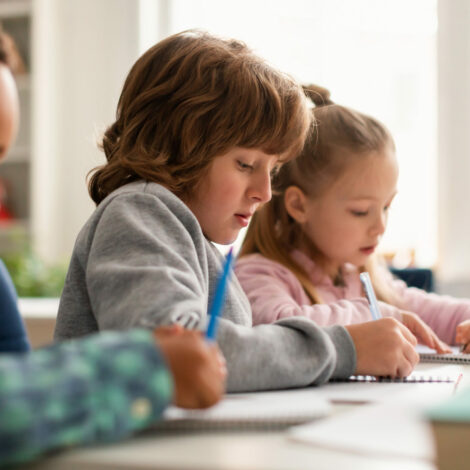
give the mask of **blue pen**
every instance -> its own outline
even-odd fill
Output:
[[[381,318],[381,315],[378,304],[368,272],[361,272],[360,275],[360,279],[365,291],[366,296],[368,300],[371,313],[374,320],[377,320]]]
[[[228,252],[223,270],[217,284],[215,293],[210,310],[210,317],[206,332],[206,339],[209,341],[215,341],[218,319],[222,310],[226,288],[230,274],[233,256],[233,246]]]

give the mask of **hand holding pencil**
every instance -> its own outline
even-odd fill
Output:
[[[226,369],[225,360],[223,356],[215,342],[219,317],[223,309],[226,288],[230,278],[233,259],[233,252],[230,248],[217,284],[213,300],[210,308],[208,325],[204,336],[200,331],[184,329],[179,323],[158,328],[154,332],[154,336],[168,363],[173,376],[174,386],[174,403],[178,406],[186,408],[204,408],[212,405],[219,401],[225,389]]]
[[[225,390],[226,368],[224,359],[217,345],[207,343],[202,332],[195,330],[188,330],[179,325],[172,325],[154,329],[154,335],[158,346],[165,358],[173,378],[174,391],[173,400],[175,405],[185,408],[206,408],[219,401]]]
[[[361,273],[360,279],[363,284],[368,301],[373,321],[345,326],[354,343],[356,351],[356,374],[397,377],[403,377],[409,375],[419,360],[419,356],[415,350],[417,342],[416,338],[407,327],[394,318],[382,318],[379,307],[368,273]]]

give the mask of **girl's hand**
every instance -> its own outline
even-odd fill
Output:
[[[452,351],[448,345],[439,339],[434,331],[419,317],[415,314],[410,312],[401,311],[402,323],[415,335],[418,340],[418,342],[436,350],[438,354],[451,353]],[[470,332],[470,324],[469,326],[469,334]]]
[[[456,331],[455,342],[464,346],[464,348],[462,352],[466,353],[470,353],[470,319],[462,322],[457,326]]]

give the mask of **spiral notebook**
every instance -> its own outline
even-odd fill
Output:
[[[441,382],[451,383],[455,382],[456,378],[447,375],[419,372],[413,371],[411,374],[405,377],[398,378],[394,378],[386,376],[353,375],[346,379],[334,379],[329,382],[331,383],[352,382],[359,383],[366,382],[389,383],[443,383]]]
[[[418,345],[416,349],[420,356],[420,362],[439,363],[469,364],[470,364],[470,354],[465,354],[460,352],[460,348],[456,346],[451,347],[453,353],[445,354],[439,354],[434,350],[423,345]]]
[[[305,423],[328,415],[331,410],[331,406],[327,400],[307,390],[288,390],[286,391],[239,394],[230,394],[225,396],[223,400],[214,406],[205,410],[188,410],[172,406],[165,411],[163,421],[157,423],[154,429],[173,430],[183,429],[188,430],[202,429],[207,430],[249,430],[254,429],[273,430],[280,429],[297,424]]]
[[[433,395],[442,393],[443,396],[450,396],[459,384],[460,370],[459,365],[440,365],[423,368],[419,368],[406,377],[393,379],[388,377],[360,376],[353,376],[343,380],[333,380],[317,388],[317,394],[333,403],[371,403],[388,402],[395,399],[405,393],[414,395],[429,394]]]

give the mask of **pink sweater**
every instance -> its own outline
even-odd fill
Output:
[[[251,303],[253,316],[253,325],[275,322],[280,319],[296,315],[308,317],[321,326],[337,324],[342,325],[370,321],[371,316],[367,301],[363,294],[357,267],[348,264],[343,267],[343,277],[345,286],[335,286],[329,277],[309,258],[299,251],[293,251],[292,256],[306,271],[315,286],[324,303],[312,305],[296,276],[284,266],[257,254],[249,255],[238,260],[235,270],[237,276]],[[390,276],[390,281],[403,302],[403,309],[416,313],[434,330],[441,339],[450,344],[454,344],[456,326],[463,321],[470,319],[470,300],[466,300],[429,293],[415,288],[408,288],[404,282],[394,279]],[[400,317],[398,308],[379,301],[382,316]]]

